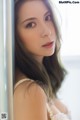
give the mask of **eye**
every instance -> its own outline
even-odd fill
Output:
[[[50,14],[45,17],[45,21],[52,21],[52,16]]]
[[[37,25],[35,24],[37,23],[31,22],[27,24],[26,27],[27,28],[33,28]]]

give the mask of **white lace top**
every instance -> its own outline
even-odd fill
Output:
[[[71,116],[70,113],[66,114],[62,113],[63,112],[59,112],[59,113],[54,115],[53,111],[51,110],[48,104],[47,103],[47,108],[49,113],[50,119],[51,120],[71,120]]]
[[[49,114],[50,120],[71,120],[71,116],[70,113],[66,114],[65,114],[61,112],[59,112],[59,113],[54,115],[54,114],[50,107],[48,103],[46,103],[47,109]],[[16,83],[15,87],[14,85],[14,91],[16,87],[20,84],[27,80],[31,80],[32,79],[26,78],[24,79],[23,79]],[[34,80],[32,80],[32,81],[33,81]]]

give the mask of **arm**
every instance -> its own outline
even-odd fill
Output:
[[[14,93],[14,120],[47,120],[47,114],[46,101],[47,103],[46,99],[46,96],[42,88],[35,83],[34,83],[29,87],[28,88],[27,82],[25,82],[23,83],[17,87]]]

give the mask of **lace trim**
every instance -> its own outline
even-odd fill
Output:
[[[52,117],[52,120],[70,120],[66,114],[63,113],[59,113],[55,115]]]
[[[71,118],[70,113],[66,114],[59,112],[59,113],[54,115],[52,110],[50,108],[47,102],[47,108],[50,118],[50,120],[71,120]]]

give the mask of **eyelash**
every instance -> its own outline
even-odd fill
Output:
[[[33,28],[37,25],[35,24],[37,23],[31,22],[27,24],[26,27],[27,28]]]
[[[33,28],[37,25],[36,24],[35,22],[31,22],[29,23],[24,27],[29,28]],[[45,21],[52,21],[52,16],[51,15],[47,15],[45,18]]]
[[[45,17],[45,21],[52,21],[52,16],[50,15],[48,15]]]

